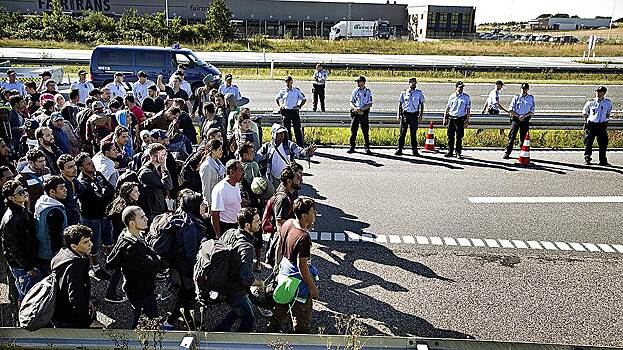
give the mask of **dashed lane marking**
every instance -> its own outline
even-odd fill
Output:
[[[588,196],[586,197],[469,197],[468,199],[470,203],[475,204],[523,204],[530,203],[528,204],[547,203],[623,203],[623,196]]]
[[[469,247],[482,248],[506,249],[533,250],[544,250],[566,252],[583,252],[617,254],[623,254],[623,244],[590,243],[586,242],[581,243],[575,242],[523,240],[494,239],[486,238],[448,237],[412,235],[378,235],[367,233],[358,234],[351,232],[339,232],[335,233],[325,232],[311,232],[310,236],[313,241],[327,242],[331,241],[338,242],[364,242],[384,244],[401,244],[427,246]]]

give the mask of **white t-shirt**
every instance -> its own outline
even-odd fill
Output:
[[[211,211],[216,211],[220,212],[220,221],[227,223],[237,223],[237,215],[241,208],[241,197],[239,185],[233,186],[227,182],[226,178],[216,184],[212,190],[211,197],[212,195],[211,204]]]
[[[287,156],[284,146],[283,142],[279,145],[278,150],[283,157],[283,159],[276,150],[272,156],[271,169],[272,176],[276,178],[276,179],[280,179],[282,170],[288,165],[284,159],[288,159],[288,154]]]

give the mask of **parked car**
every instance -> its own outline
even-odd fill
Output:
[[[126,46],[120,45],[116,46],[100,45],[93,50],[90,63],[91,80],[96,87],[104,86],[113,80],[115,72],[123,72],[125,82],[133,82],[139,79],[136,75],[139,71],[146,71],[149,79],[155,82],[158,75],[163,75],[166,84],[169,78],[177,69],[179,64],[185,66],[185,80],[189,82],[194,92],[197,88],[203,85],[203,79],[211,74],[214,87],[221,85],[221,72],[214,66],[201,60],[192,50],[181,48],[178,44],[170,47]]]

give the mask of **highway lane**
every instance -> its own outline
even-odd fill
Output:
[[[551,111],[580,112],[586,101],[594,96],[595,86],[587,85],[543,85],[531,84],[530,93],[535,96],[537,113]],[[234,80],[234,84],[240,88],[242,95],[251,99],[248,107],[255,111],[268,111],[276,109],[275,96],[285,83],[281,80]],[[372,90],[374,103],[373,110],[378,111],[396,111],[400,92],[408,87],[408,83],[392,82],[375,82],[372,77],[367,85]],[[326,88],[326,111],[348,111],[351,91],[357,86],[354,81],[328,81]],[[418,88],[422,90],[426,98],[425,110],[438,111],[444,110],[448,97],[454,90],[454,83],[419,83]],[[493,84],[473,83],[466,83],[465,91],[472,99],[472,113],[481,113],[489,92],[494,88]],[[608,87],[607,97],[613,101],[613,110],[623,111],[623,85],[608,85],[606,80],[603,84]],[[308,99],[302,111],[311,111],[313,99],[312,88],[312,81],[295,81],[294,85],[300,88]],[[508,107],[513,96],[521,92],[519,84],[508,84],[502,91],[500,96],[504,106]]]

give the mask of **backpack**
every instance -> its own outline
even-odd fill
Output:
[[[184,222],[179,216],[174,213],[167,212],[156,216],[150,226],[146,239],[147,245],[153,249],[155,253],[168,263],[174,263],[177,259],[177,251],[175,248],[176,235],[180,230],[184,224]]]
[[[231,278],[230,270],[234,271],[231,267],[231,262],[233,246],[227,245],[219,240],[210,239],[202,243],[198,253],[193,272],[193,278],[195,285],[195,289],[198,301],[204,305],[221,301],[225,299]]]
[[[19,312],[19,321],[20,327],[27,329],[29,331],[34,331],[46,327],[52,319],[55,310],[58,288],[56,275],[53,271],[51,274],[36,284],[27,292],[22,301]]]
[[[276,198],[278,194],[284,194],[287,199],[290,206],[289,212],[293,211],[292,210],[292,205],[290,197],[284,192],[278,192],[267,202],[262,218],[262,225],[261,227],[264,233],[271,233],[275,232],[275,225],[273,221],[273,205]]]

